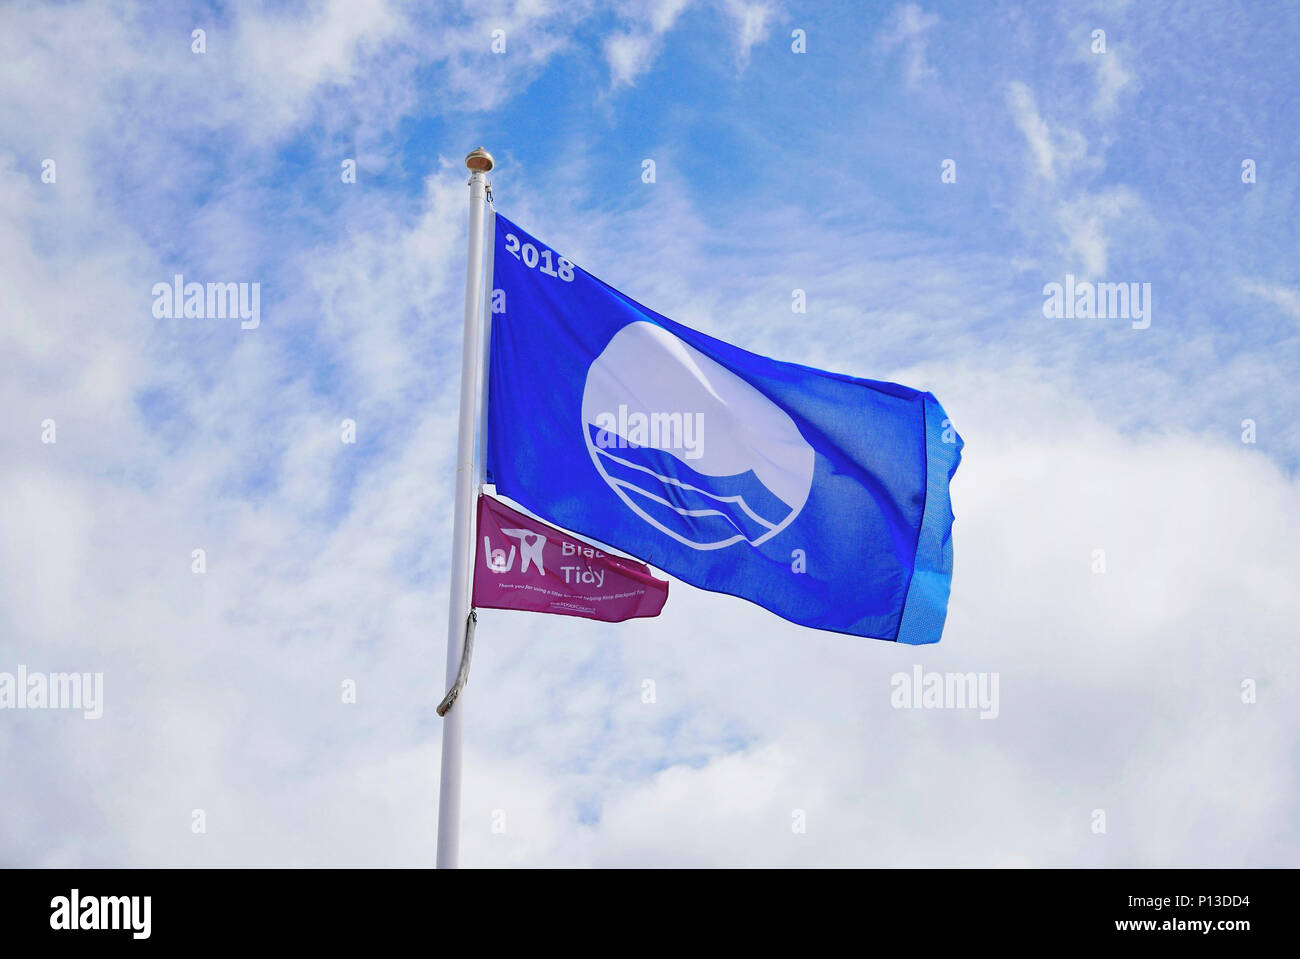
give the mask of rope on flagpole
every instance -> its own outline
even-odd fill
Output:
[[[445,716],[457,699],[461,691],[466,684],[472,654],[474,634],[477,621],[476,609],[471,608],[467,618],[465,630],[465,638],[460,665],[455,682],[436,709],[437,714],[441,717]]]

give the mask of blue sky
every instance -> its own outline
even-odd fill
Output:
[[[8,4],[0,14],[0,399],[0,668],[104,671],[105,717],[0,712],[0,760],[16,773],[0,821],[0,862],[51,865],[423,864],[432,863],[449,532],[467,204],[462,156],[479,143],[494,152],[498,209],[597,275],[657,311],[758,353],[934,391],[968,443],[953,489],[957,573],[944,643],[920,652],[799,629],[738,601],[677,584],[661,620],[610,626],[495,611],[484,614],[466,708],[465,860],[468,864],[1041,865],[1294,865],[1298,855],[1295,672],[1300,370],[1294,86],[1300,10],[1287,3],[799,4],[774,0],[679,0],[608,4]],[[889,677],[914,667],[1000,674],[1000,718],[892,708]],[[189,280],[261,283],[261,324],[153,317],[151,288],[180,272]],[[1151,284],[1151,321],[1045,318],[1043,286],[1065,279]],[[357,421],[356,445],[339,442],[342,419]],[[791,313],[792,290],[807,291],[808,314]],[[807,812],[808,832],[791,833],[792,810]],[[340,181],[343,160],[357,160],[357,183]]]

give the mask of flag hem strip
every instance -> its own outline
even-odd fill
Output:
[[[896,642],[912,645],[932,644],[940,641],[946,616],[953,568],[952,525],[954,518],[948,486],[960,462],[962,441],[953,431],[953,441],[945,441],[944,433],[952,428],[943,409],[933,395],[926,393],[923,397],[926,447],[926,494],[912,575],[900,620]]]

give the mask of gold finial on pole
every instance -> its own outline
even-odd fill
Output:
[[[494,166],[494,159],[490,153],[480,146],[467,155],[465,159],[465,166],[472,172],[490,172]]]

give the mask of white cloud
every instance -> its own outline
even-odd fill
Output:
[[[1033,91],[1024,83],[1017,81],[1008,85],[1007,98],[1014,122],[1024,137],[1034,160],[1034,168],[1039,177],[1053,183],[1060,177],[1069,175],[1084,165],[1087,155],[1087,144],[1082,134],[1067,128],[1052,130],[1040,114]]]
[[[745,2],[745,0],[725,0],[724,9],[732,21],[736,37],[737,61],[742,72],[748,64],[752,48],[766,39],[769,33],[770,23],[777,11],[773,5],[765,2]]]
[[[1092,106],[1093,112],[1103,119],[1108,119],[1114,115],[1121,94],[1134,85],[1135,77],[1123,64],[1122,54],[1114,49],[1109,48],[1104,54],[1088,54],[1094,60],[1097,73],[1097,90]]]
[[[1110,242],[1108,227],[1114,223],[1134,215],[1141,210],[1141,202],[1133,191],[1125,187],[1112,187],[1090,193],[1085,192],[1073,200],[1061,202],[1057,212],[1059,227],[1066,239],[1072,261],[1080,263],[1085,274],[1092,277],[1105,277],[1107,272]]]
[[[613,87],[634,85],[637,79],[651,68],[662,44],[662,37],[672,29],[681,15],[690,4],[690,0],[656,0],[652,3],[625,5],[622,9],[623,16],[632,23],[606,39],[604,46],[605,57],[610,70]]]
[[[1293,318],[1300,319],[1300,291],[1284,285],[1253,279],[1243,279],[1238,282],[1242,290],[1267,301]]]
[[[359,6],[346,0],[329,0],[312,8],[306,21],[298,17],[242,15],[236,22],[234,35],[228,40],[217,31],[210,31],[210,56],[223,56],[223,46],[230,42],[230,75],[244,86],[244,99],[261,110],[269,110],[272,123],[292,123],[304,107],[305,101],[324,85],[346,86],[356,81],[358,72],[374,62],[377,54],[397,38],[415,29],[395,5],[385,0]],[[255,114],[249,119],[268,120]]]
[[[1016,127],[1024,137],[1035,178],[1025,191],[1031,225],[1036,230],[1045,222],[1056,226],[1056,239],[1067,261],[1067,267],[1093,277],[1104,277],[1108,265],[1112,231],[1116,225],[1151,224],[1141,197],[1127,185],[1090,188],[1088,184],[1106,166],[1101,156],[1090,151],[1089,142],[1080,131],[1064,125],[1051,126],[1041,115],[1034,92],[1025,84],[1016,80],[1007,86],[1007,103]]]
[[[648,70],[652,63],[656,47],[654,34],[630,31],[612,36],[605,43],[605,53],[614,85],[632,85],[639,76]]]
[[[886,52],[901,48],[903,52],[905,84],[914,89],[937,74],[927,61],[927,34],[939,21],[938,15],[927,13],[916,3],[904,3],[893,8],[876,37],[876,46]]]

